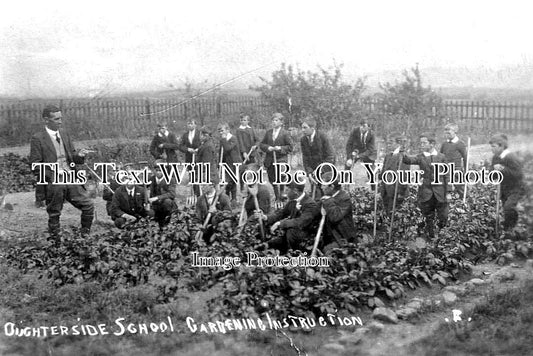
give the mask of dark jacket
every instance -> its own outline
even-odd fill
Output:
[[[304,135],[300,141],[304,168],[307,173],[313,172],[321,163],[328,162],[334,164],[335,162],[335,158],[332,147],[328,139],[324,133],[315,130],[315,134],[312,144],[310,141],[310,137]]]
[[[176,196],[176,190],[177,184],[172,179],[169,184],[163,179],[158,183],[155,175],[150,176],[150,197],[158,197],[158,200],[161,201],[168,199],[174,200]]]
[[[375,145],[375,138],[374,134],[372,130],[368,130],[364,143],[361,139],[361,134],[360,127],[358,127],[353,130],[348,139],[346,146],[346,159],[352,159],[352,152],[357,151],[359,152],[359,157],[366,158],[370,160],[375,161],[377,157],[377,153]]]
[[[465,143],[460,140],[455,143],[446,141],[441,146],[440,153],[444,154],[447,163],[454,163],[456,171],[465,167],[467,159],[467,151]]]
[[[501,196],[504,199],[512,193],[521,193],[525,194],[525,189],[524,176],[521,162],[517,156],[514,153],[510,152],[503,159],[499,156],[493,156],[492,161],[492,167],[496,164],[500,164],[505,168],[501,171],[503,175],[503,180],[500,184],[500,188]]]
[[[403,162],[407,164],[418,165],[423,172],[422,179],[422,185],[419,185],[417,198],[419,202],[427,202],[433,195],[440,202],[447,203],[446,193],[447,195],[447,183],[448,179],[447,176],[441,175],[440,179],[443,184],[432,184],[434,177],[434,168],[432,163],[446,163],[444,155],[440,154],[426,157],[423,153],[416,156],[410,156],[404,155]]]
[[[196,213],[198,218],[203,222],[206,218],[209,212],[209,208],[205,194],[203,194],[197,199],[196,209]],[[231,211],[230,200],[228,196],[225,193],[221,193],[217,202],[216,207],[217,211]]]
[[[209,163],[210,171],[210,181],[213,183],[218,183],[219,179],[218,178],[218,165],[215,146],[212,139],[210,138],[203,143],[199,146],[196,158],[196,163]]]
[[[278,221],[281,221],[279,227],[285,229],[296,229],[315,233],[320,217],[320,211],[316,202],[306,193],[300,202],[300,208],[298,209],[296,200],[291,200],[282,208],[269,215],[267,219],[267,225],[270,225]]]
[[[29,160],[30,164],[35,163],[56,163],[58,158],[53,142],[45,128],[43,130],[33,135],[30,141],[30,153]],[[59,133],[65,152],[66,159],[68,163],[84,164],[85,157],[80,157],[77,153],[68,134],[60,128]],[[45,168],[45,176],[47,181],[51,183],[53,174],[51,168]],[[33,173],[38,174],[39,170],[35,169]]]
[[[195,128],[195,133],[193,139],[192,144],[190,143],[188,138],[189,134],[189,131],[185,132],[181,137],[180,143],[178,149],[185,154],[185,162],[187,163],[191,163],[192,161],[192,153],[188,152],[188,148],[191,148],[196,149],[200,147],[201,143],[200,134],[200,130],[196,129]],[[197,162],[198,157],[196,154],[195,159]]]
[[[399,162],[400,156],[402,154],[394,154],[391,152],[385,156],[382,168],[379,177],[380,181],[382,178],[383,172],[390,170],[395,172],[399,169],[401,173],[407,171],[411,168],[407,164],[403,162]],[[382,182],[382,191],[387,198],[393,199],[396,184],[386,184]],[[398,181],[398,188],[397,194],[401,196],[404,195],[406,190],[408,186],[407,184],[400,184]]]
[[[271,196],[270,191],[267,186],[262,184],[258,184],[257,198],[259,209],[263,211],[264,214],[268,214],[270,212],[271,202]],[[256,209],[254,200],[252,194],[249,194],[245,202],[245,208],[248,218],[252,215]]]
[[[292,140],[288,132],[282,128],[279,133],[275,141],[273,139],[273,129],[268,130],[260,144],[261,150],[266,153],[264,161],[264,166],[267,167],[271,166],[274,162],[273,156],[273,152],[269,151],[268,148],[270,146],[281,146],[281,151],[276,151],[276,156],[277,162],[288,162],[287,156],[293,149],[293,145]]]
[[[220,155],[222,152],[222,162],[227,164],[234,172],[234,169],[233,163],[242,163],[241,154],[239,150],[238,142],[236,136],[232,135],[229,140],[225,139],[220,139],[220,145],[221,149],[219,152],[219,163],[220,161]]]
[[[350,242],[355,242],[356,238],[356,231],[353,219],[353,205],[349,194],[343,190],[339,190],[338,194],[322,202],[322,205],[326,211],[326,219],[324,229],[325,238],[324,240],[326,244],[330,242],[346,239]]]
[[[241,153],[242,157],[241,161],[244,161],[244,153],[249,153],[252,146],[260,144],[253,128],[249,127],[244,129],[238,128],[235,135],[237,139],[238,144],[240,153]]]
[[[175,150],[179,148],[178,142],[176,137],[173,133],[169,132],[167,136],[160,136],[157,133],[153,138],[150,147],[150,152],[154,159],[161,159],[164,152],[167,156],[166,161],[172,163],[178,162],[178,158]],[[164,144],[162,148],[158,148],[160,144]]]
[[[112,200],[111,207],[111,217],[114,219],[121,217],[125,213],[134,216],[138,218],[147,215],[144,207],[145,197],[145,191],[144,187],[140,186],[134,186],[134,198],[130,199],[127,191],[126,186],[122,185],[116,190]]]

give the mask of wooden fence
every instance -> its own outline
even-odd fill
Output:
[[[200,125],[209,124],[213,125],[222,120],[237,124],[239,113],[244,112],[251,114],[254,119],[254,125],[264,129],[269,123],[269,118],[273,110],[267,102],[257,97],[202,98],[179,104],[179,100],[133,99],[83,99],[61,100],[56,103],[62,110],[66,127],[75,139],[97,139],[117,137],[135,138],[148,136],[153,133],[158,122],[164,122],[173,130],[179,132],[183,130],[187,119],[195,119]],[[470,101],[452,101],[444,101],[442,106],[432,110],[435,119],[450,118],[466,128],[497,130],[520,133],[533,131],[533,104],[500,102]],[[41,111],[47,102],[43,100],[32,100],[0,104],[0,146],[19,145],[28,144],[31,134],[42,128]],[[372,100],[362,102],[363,111],[372,112],[382,109],[380,102]]]

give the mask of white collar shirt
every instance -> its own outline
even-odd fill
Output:
[[[282,127],[277,127],[279,128],[274,128],[273,131],[272,136],[274,141],[276,140],[280,132],[281,128]]]
[[[128,194],[128,196],[132,197],[134,196],[135,188],[130,188],[132,189],[126,188],[126,190]]]
[[[56,140],[56,142],[58,137],[61,141],[61,137],[59,133],[59,130],[55,131],[49,129],[46,125],[45,128],[47,132],[52,140]]]
[[[313,130],[312,134],[309,136],[309,142],[312,143],[313,143],[313,142],[315,138],[316,130]]]
[[[453,143],[457,143],[459,140],[458,136],[455,136],[453,139],[449,140],[448,141],[448,142]]]
[[[503,159],[510,153],[510,150],[508,149],[504,149],[500,155],[500,158]]]
[[[425,157],[435,156],[439,153],[434,149],[430,152],[423,152],[423,153]]]

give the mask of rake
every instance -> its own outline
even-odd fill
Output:
[[[259,224],[261,236],[264,241],[265,238],[265,233],[263,221],[262,219],[259,219]],[[253,198],[255,207],[255,208],[258,212],[260,209],[258,202],[258,200],[256,194],[252,193]]]
[[[326,212],[324,208],[322,206],[321,211],[322,215],[317,233],[315,237],[315,239],[311,255],[311,257],[316,257],[318,247],[321,237],[325,223],[326,217]]]
[[[276,200],[274,204],[276,210],[277,209],[282,209],[284,205],[282,201],[280,200],[281,198],[281,189],[279,184],[278,182],[275,186],[277,194],[276,195]],[[277,164],[277,156],[275,151],[272,151],[273,155],[274,166],[278,165]]]
[[[257,211],[261,211],[258,201],[257,197],[258,187],[256,186],[254,187],[249,187],[248,192],[252,197],[254,204],[255,210]],[[260,231],[262,239],[263,241],[265,238],[265,233],[263,221],[262,219],[258,219],[259,223]],[[245,202],[244,200],[243,205],[243,207]]]
[[[393,230],[394,220],[396,209],[397,198],[398,190],[398,184],[399,184],[398,180],[396,180],[393,198],[393,203],[391,216],[390,221],[388,239],[390,242],[392,239],[392,234]],[[403,161],[403,157],[402,153],[399,153],[398,159],[398,163],[397,172],[399,172]]]
[[[244,218],[245,214],[245,203],[247,199],[247,197],[243,197],[241,210],[240,212],[237,230],[237,234],[238,232],[239,236],[242,232],[246,223],[246,219]]]
[[[252,146],[249,151],[246,158],[243,160],[242,165],[244,166],[248,161],[250,156],[254,150],[255,150],[256,146]]]
[[[146,211],[152,210],[151,209],[151,204],[149,200],[150,199],[147,185],[145,184],[143,184],[144,190],[144,207]],[[148,161],[139,161],[138,163],[138,167],[139,169],[143,169],[148,167]]]
[[[191,206],[195,206],[197,202],[197,197],[194,190],[194,185],[189,181],[190,188],[189,195],[186,199],[186,205]],[[192,159],[191,163],[194,164],[195,164],[195,154],[193,151],[192,155]]]
[[[374,213],[373,232],[373,236],[374,240],[376,238],[377,230],[377,210],[378,190],[378,181],[377,178],[374,187]],[[380,151],[379,146],[379,142],[377,145],[377,149],[378,155]]]
[[[497,185],[496,198],[496,215],[495,220],[496,218],[495,227],[495,231],[496,237],[499,237],[500,223],[500,204],[501,188],[500,184]]]
[[[467,144],[467,156],[465,164],[466,166],[464,170],[466,175],[466,173],[469,168],[470,153],[471,143],[471,139],[472,138],[468,137]],[[467,190],[468,184],[465,182],[463,194],[463,205],[466,205]]]

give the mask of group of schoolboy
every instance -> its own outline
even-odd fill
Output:
[[[141,218],[153,218],[162,226],[167,224],[173,212],[177,210],[176,197],[176,182],[166,182],[158,164],[178,162],[177,151],[183,152],[186,163],[210,163],[211,184],[193,185],[197,215],[201,221],[216,211],[236,209],[238,205],[238,192],[246,196],[242,202],[248,217],[263,222],[275,236],[261,244],[257,248],[274,248],[285,254],[289,249],[300,250],[313,243],[320,220],[325,220],[320,247],[322,251],[356,240],[352,201],[349,194],[342,188],[339,179],[332,179],[332,172],[322,171],[321,181],[331,184],[320,184],[313,172],[322,162],[337,163],[329,137],[317,129],[317,121],[309,116],[300,122],[303,135],[300,140],[303,167],[308,176],[309,187],[294,181],[287,184],[275,184],[273,188],[275,201],[287,200],[281,207],[272,212],[270,187],[263,184],[243,184],[242,175],[237,182],[229,178],[223,192],[220,188],[217,167],[224,162],[235,173],[234,163],[242,164],[241,172],[252,171],[257,172],[264,166],[269,182],[275,182],[275,163],[288,163],[288,155],[294,150],[293,139],[284,127],[284,116],[276,112],[271,119],[271,127],[260,141],[251,125],[249,116],[241,114],[240,125],[233,135],[227,123],[218,124],[219,144],[215,144],[213,133],[208,127],[197,128],[195,120],[187,121],[187,131],[179,139],[162,123],[151,142],[150,151],[156,161],[148,188],[129,182],[123,186],[114,182],[106,188],[103,195],[108,213],[119,229]],[[450,185],[446,176],[440,184],[433,184],[433,163],[453,163],[456,170],[464,170],[467,160],[467,149],[465,143],[457,137],[458,126],[452,123],[445,126],[446,140],[438,152],[434,135],[420,134],[419,141],[420,154],[412,155],[406,153],[406,138],[398,134],[387,142],[387,150],[380,173],[389,170],[408,170],[410,165],[416,165],[424,172],[418,190],[417,201],[424,219],[423,229],[426,238],[434,238],[436,228],[443,229],[447,223],[449,206],[448,202],[453,193],[457,198],[462,197],[465,187],[460,185]],[[61,129],[62,117],[60,108],[48,105],[43,111],[44,129],[31,138],[30,162],[58,163],[63,171],[71,169],[70,163],[83,163],[88,150],[75,150],[67,133]],[[493,156],[491,167],[503,174],[500,197],[504,214],[503,229],[508,232],[516,226],[518,218],[517,203],[525,194],[522,166],[515,154],[509,151],[507,136],[499,134],[490,139]],[[94,214],[94,207],[83,186],[53,184],[48,170],[46,177],[47,184],[36,190],[36,206],[45,205],[49,216],[48,227],[51,238],[59,239],[59,220],[64,200],[68,201],[81,211],[82,234],[89,234]],[[345,169],[352,169],[358,161],[364,164],[374,165],[377,158],[376,138],[367,121],[363,120],[351,133],[346,144]],[[402,204],[408,191],[405,184],[381,184],[381,194],[385,215],[393,214],[394,209]]]

